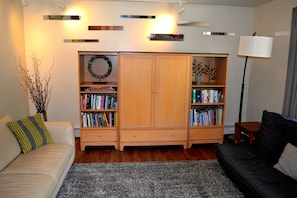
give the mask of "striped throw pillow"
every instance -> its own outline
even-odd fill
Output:
[[[45,144],[53,143],[52,137],[50,135],[45,126],[40,113],[38,113],[33,116],[29,116],[20,120],[16,121],[8,122],[7,125],[11,131],[16,137],[22,149],[22,153],[26,153],[39,147]]]

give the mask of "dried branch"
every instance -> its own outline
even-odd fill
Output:
[[[195,75],[200,75],[204,74],[208,76],[209,80],[216,80],[216,68],[214,67],[212,67],[208,64],[204,64],[203,66],[202,62],[196,63],[196,60],[194,60],[192,67],[193,73],[195,73]]]
[[[46,112],[49,102],[50,98],[50,94],[52,90],[52,86],[50,85],[51,77],[51,71],[53,67],[53,63],[49,71],[49,73],[48,77],[43,80],[41,79],[40,74],[39,68],[41,64],[41,62],[34,54],[31,58],[33,67],[32,71],[28,70],[26,64],[22,64],[20,60],[18,66],[18,71],[20,74],[22,78],[22,83],[21,85],[23,86],[31,101],[34,105],[36,109],[37,112],[41,113]]]

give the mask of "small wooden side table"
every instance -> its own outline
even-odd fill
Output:
[[[236,122],[235,124],[234,139],[234,143],[239,145],[241,137],[241,132],[245,133],[249,135],[249,143],[251,144],[253,143],[254,133],[255,133],[259,132],[260,126],[260,122]]]

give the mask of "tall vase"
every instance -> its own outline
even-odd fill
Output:
[[[197,74],[195,75],[196,85],[199,85],[201,82],[201,78],[203,77],[199,74]]]
[[[44,122],[45,121],[47,121],[47,112],[45,111],[41,111],[43,112],[38,112],[42,114]]]

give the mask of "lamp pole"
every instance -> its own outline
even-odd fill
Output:
[[[242,112],[243,97],[244,93],[245,79],[246,68],[247,64],[248,56],[246,56],[244,69],[243,74],[242,82],[241,91],[240,103],[239,110],[239,115],[238,122],[241,122]]]

